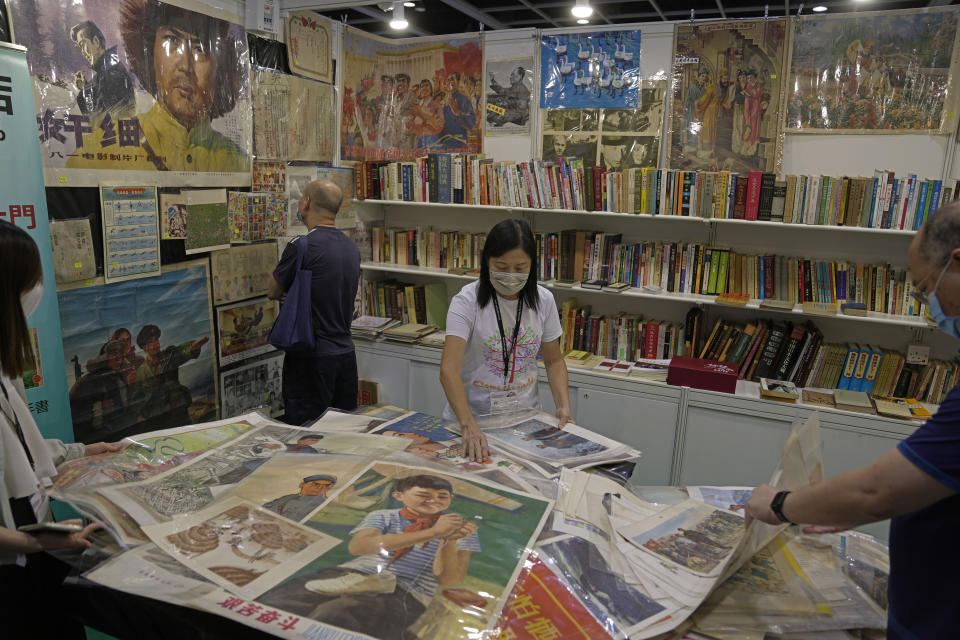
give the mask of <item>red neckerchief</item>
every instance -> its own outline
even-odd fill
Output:
[[[413,522],[405,526],[404,533],[409,533],[426,530],[430,528],[434,525],[441,514],[424,517],[418,515],[404,506],[399,512],[400,517]],[[395,562],[401,557],[413,549],[413,545],[396,550],[388,566],[392,565]],[[427,542],[423,543],[424,547]]]

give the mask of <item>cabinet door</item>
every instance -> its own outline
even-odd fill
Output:
[[[684,433],[679,481],[680,485],[752,486],[768,482],[777,466],[792,423],[792,417],[788,411],[782,414],[772,412],[756,413],[713,405],[701,405],[691,402],[688,406]]]
[[[357,350],[358,372],[360,378],[376,381],[380,386],[380,402],[406,408],[410,406],[410,401],[408,391],[408,379],[410,362],[406,359],[402,358],[371,353],[366,351]]]
[[[409,404],[407,408],[435,416],[441,416],[446,403],[446,397],[439,379],[440,369],[438,364],[410,361],[409,366]]]
[[[551,415],[555,415],[556,409],[549,383],[542,380],[538,382],[538,391],[543,411]],[[575,421],[577,418],[577,387],[569,386],[568,389],[571,412]]]
[[[643,455],[637,462],[633,480],[636,484],[659,485],[669,485],[671,474],[678,409],[677,403],[625,393],[621,394],[581,387],[577,393],[577,423],[592,430],[641,450]]]

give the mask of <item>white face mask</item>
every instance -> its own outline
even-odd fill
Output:
[[[490,271],[490,277],[491,283],[495,290],[502,296],[512,296],[518,294],[524,287],[529,277],[529,273],[515,273]]]
[[[29,318],[39,305],[43,295],[43,286],[41,281],[30,290],[22,294],[21,295],[20,299],[25,318]]]

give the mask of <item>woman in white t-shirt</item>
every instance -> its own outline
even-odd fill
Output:
[[[561,428],[571,419],[567,372],[559,342],[562,332],[557,308],[552,293],[537,284],[535,265],[536,249],[533,234],[527,223],[518,219],[509,219],[496,224],[487,235],[481,261],[480,279],[466,286],[454,297],[448,310],[445,342],[441,364],[441,382],[448,400],[444,413],[445,419],[458,421],[463,429],[464,455],[474,460],[482,460],[488,457],[487,440],[478,425],[477,416],[540,408],[537,380],[537,354],[542,355]]]

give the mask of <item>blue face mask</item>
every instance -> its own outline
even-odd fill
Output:
[[[960,316],[949,316],[944,313],[934,290],[928,296],[928,307],[931,317],[938,326],[942,332],[955,338],[960,339]]]

